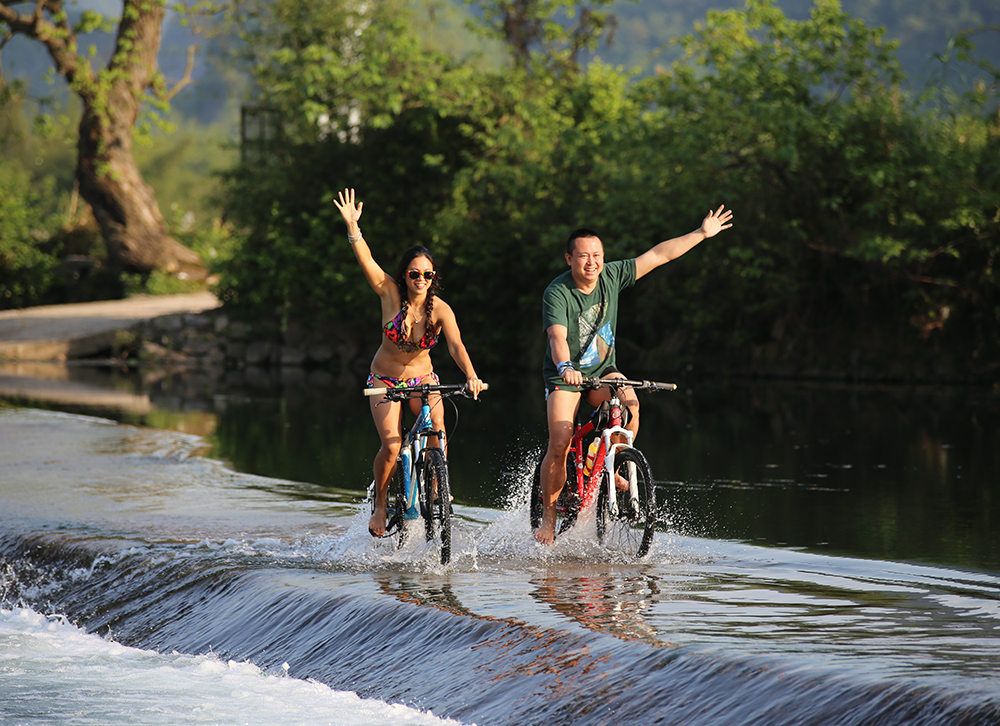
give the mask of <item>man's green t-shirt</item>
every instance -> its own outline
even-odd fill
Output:
[[[553,280],[543,293],[542,314],[543,331],[556,324],[565,326],[572,362],[585,376],[595,376],[609,366],[615,366],[615,335],[620,292],[636,282],[636,265],[634,259],[606,263],[593,292],[586,295],[575,286],[570,270]],[[552,358],[551,345],[547,345],[543,365],[543,376],[547,389],[580,390],[562,382]],[[592,339],[586,350],[581,351],[581,347],[588,339]],[[590,336],[596,326],[596,335]]]

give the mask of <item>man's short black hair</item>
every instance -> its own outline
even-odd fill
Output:
[[[575,241],[580,238],[594,237],[599,239],[599,235],[594,231],[588,228],[578,228],[571,233],[567,241],[566,252],[567,254],[572,255],[575,247]]]

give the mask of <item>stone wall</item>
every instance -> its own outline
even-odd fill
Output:
[[[331,325],[313,329],[291,323],[281,330],[275,324],[232,321],[222,308],[198,314],[185,313],[160,316],[138,324],[121,337],[114,357],[149,365],[172,365],[188,367],[217,367],[234,368],[257,367],[306,367],[343,370],[366,365],[367,361],[359,361],[359,351],[353,336]]]

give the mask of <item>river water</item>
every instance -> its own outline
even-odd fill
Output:
[[[482,401],[448,409],[456,522],[452,563],[444,569],[419,537],[400,550],[369,538],[363,495],[377,442],[357,380],[304,373],[207,375],[7,366],[0,376],[0,596],[0,723],[567,724],[1000,724],[1000,399],[984,390],[681,381],[678,392],[644,397],[640,439],[671,517],[646,558],[635,563],[600,548],[585,525],[548,548],[535,544],[528,527],[527,484],[544,435],[543,410],[534,377],[494,377]]]

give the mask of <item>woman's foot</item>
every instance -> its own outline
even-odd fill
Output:
[[[380,538],[385,535],[386,527],[386,506],[377,504],[373,506],[373,513],[369,523],[369,531],[372,537]]]

